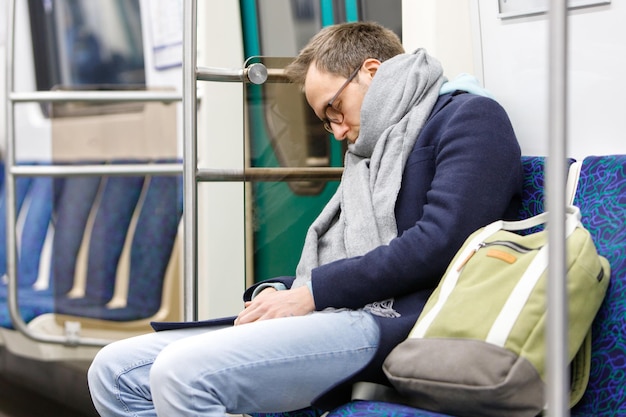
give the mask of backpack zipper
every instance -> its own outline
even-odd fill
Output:
[[[497,240],[490,242],[482,242],[478,244],[474,250],[470,252],[468,256],[462,262],[457,269],[457,272],[460,272],[467,263],[480,249],[491,246],[497,245],[506,247],[519,253],[527,253],[537,249],[530,248],[519,244],[515,242],[502,240]]]
[[[481,242],[475,250],[475,252],[484,247],[496,245],[504,246],[508,248],[516,251],[520,253],[527,253],[537,249],[535,249],[526,247],[515,242],[502,240],[498,240],[491,242]]]

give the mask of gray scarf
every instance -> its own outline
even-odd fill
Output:
[[[421,129],[430,114],[439,94],[444,79],[440,63],[421,48],[411,54],[398,55],[380,65],[362,102],[360,132],[357,142],[349,145],[345,156],[343,177],[337,191],[308,230],[293,287],[304,285],[311,279],[311,269],[339,259],[362,255],[379,246],[387,244],[398,235],[394,210],[405,164]],[[383,305],[387,312],[377,311],[381,315],[393,315],[392,300],[386,300],[373,306],[374,313]]]

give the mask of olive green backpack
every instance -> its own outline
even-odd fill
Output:
[[[522,235],[513,232],[529,229],[545,223],[547,213],[516,222],[497,221],[473,233],[454,258],[439,285],[431,296],[408,338],[397,346],[386,359],[383,368],[394,388],[405,397],[404,402],[417,407],[462,417],[498,417],[537,416],[544,407],[546,345],[545,341],[547,264],[548,259],[546,230]],[[580,399],[588,381],[590,358],[590,327],[603,299],[609,282],[610,268],[607,260],[599,255],[589,234],[580,222],[580,213],[578,207],[568,206],[566,222],[567,288],[569,312],[568,323],[568,360],[572,362],[571,405]]]

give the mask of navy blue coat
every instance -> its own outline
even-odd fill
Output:
[[[330,409],[349,400],[351,386],[354,381],[366,381],[389,384],[382,371],[382,363],[391,350],[408,336],[427,299],[440,280],[452,258],[468,236],[477,229],[498,219],[515,217],[520,201],[523,175],[520,148],[507,115],[502,107],[491,99],[462,92],[456,92],[440,96],[428,120],[421,131],[404,170],[401,186],[395,209],[398,237],[362,256],[340,260],[318,267],[312,271],[312,286],[316,310],[322,310],[329,307],[359,309],[371,302],[394,298],[393,308],[401,315],[396,318],[375,317],[380,327],[381,338],[378,352],[368,366],[348,380],[340,382],[337,386],[317,399],[314,404],[322,409]],[[290,287],[293,277],[281,277],[268,281],[279,281]],[[243,296],[248,300],[252,292],[251,288]]]

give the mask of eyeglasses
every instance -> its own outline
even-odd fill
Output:
[[[356,76],[362,66],[358,66],[351,74],[340,88],[328,103],[325,110],[325,119],[322,120],[325,130],[329,132],[329,133],[333,133],[331,123],[340,124],[344,121],[344,117],[343,113],[333,107],[334,102],[344,90]]]

